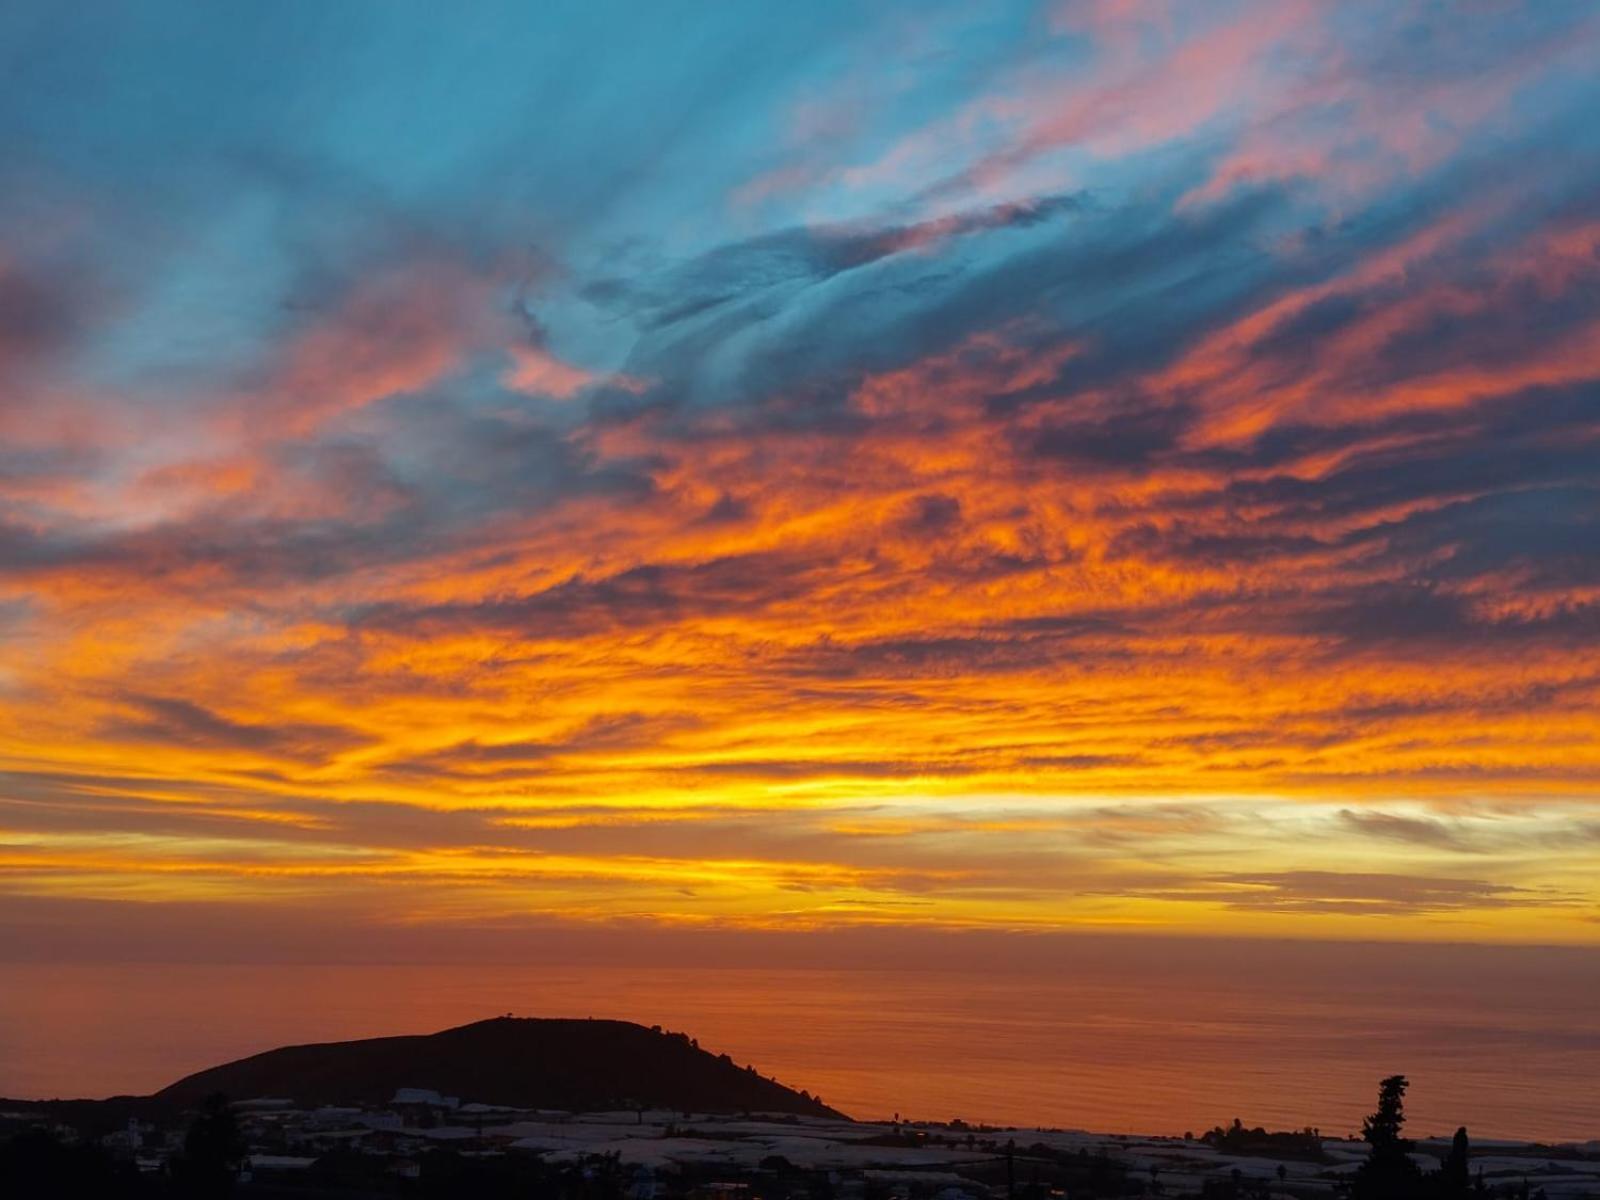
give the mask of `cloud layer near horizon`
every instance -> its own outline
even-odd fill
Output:
[[[0,890],[46,914],[68,901],[315,903],[371,923],[600,919],[796,928],[862,923],[1041,928],[1074,925],[1595,942],[1600,832],[1600,172],[1600,27],[1588,5],[1093,2],[974,13],[961,6],[858,9],[530,12],[517,5],[450,21],[375,5],[76,13],[19,4],[5,12],[0,202]]]

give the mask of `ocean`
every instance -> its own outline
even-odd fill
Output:
[[[609,1017],[663,1025],[859,1117],[903,1117],[1153,1133],[1199,1132],[1235,1117],[1274,1128],[1315,1126],[1332,1135],[1356,1131],[1382,1076],[1399,1072],[1411,1077],[1409,1133],[1449,1133],[1463,1123],[1477,1136],[1573,1140],[1600,1139],[1600,956],[1585,951],[1291,947],[1243,949],[1222,944],[1169,953],[1107,949],[1034,964],[897,967],[578,965],[0,965],[0,1097],[40,1098],[148,1092],[199,1068],[284,1044],[435,1030],[492,1015]]]

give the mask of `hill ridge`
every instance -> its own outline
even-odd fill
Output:
[[[712,1113],[763,1112],[832,1117],[843,1116],[817,1099],[699,1047],[689,1035],[614,1019],[497,1016],[435,1032],[283,1046],[195,1072],[154,1093],[149,1100],[164,1107],[190,1106],[219,1091],[235,1099],[275,1096],[307,1105],[349,1103],[382,1106],[402,1087],[427,1088],[468,1101],[519,1107],[595,1111],[636,1106]]]

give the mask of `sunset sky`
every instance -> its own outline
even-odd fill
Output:
[[[17,3],[0,13],[0,939],[23,953],[221,954],[238,937],[297,953],[397,938],[421,952],[486,932],[691,929],[728,937],[857,926],[1600,944],[1600,12],[1587,0],[711,4]]]

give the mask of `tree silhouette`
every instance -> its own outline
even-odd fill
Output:
[[[1437,1174],[1435,1191],[1440,1200],[1464,1200],[1471,1195],[1471,1184],[1468,1165],[1469,1151],[1469,1142],[1466,1128],[1461,1126],[1455,1133],[1451,1150]]]
[[[202,1111],[191,1124],[185,1136],[183,1155],[173,1163],[175,1188],[179,1195],[202,1200],[228,1196],[232,1191],[247,1148],[227,1098],[220,1094],[214,1094],[206,1100]]]
[[[1370,1148],[1369,1154],[1353,1177],[1351,1194],[1354,1200],[1411,1200],[1420,1193],[1421,1172],[1410,1157],[1411,1143],[1401,1135],[1405,1121],[1403,1103],[1408,1081],[1404,1075],[1394,1075],[1380,1081],[1378,1103],[1375,1112],[1364,1119],[1362,1135]]]
[[[1381,1080],[1377,1110],[1363,1120],[1363,1137],[1373,1148],[1375,1154],[1383,1151],[1408,1149],[1409,1145],[1402,1137],[1402,1130],[1405,1120],[1403,1109],[1404,1094],[1408,1087],[1408,1080],[1402,1075],[1394,1075]]]

